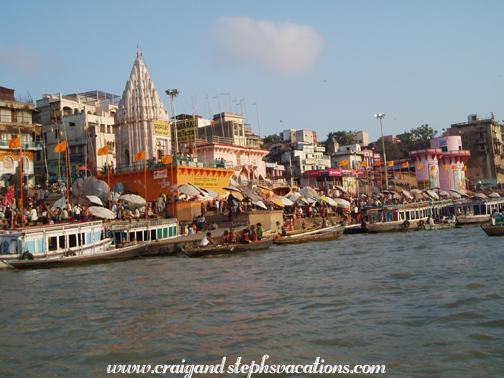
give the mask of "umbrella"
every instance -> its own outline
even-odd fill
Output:
[[[410,191],[414,194],[422,194],[423,196],[423,192],[421,190],[417,189],[414,189]]]
[[[242,191],[242,194],[249,198],[253,201],[262,201],[263,198],[253,190],[249,189],[246,189]]]
[[[488,198],[487,197],[485,194],[481,193],[476,193],[475,192],[474,197],[484,199]]]
[[[305,197],[315,197],[315,198],[319,197],[319,195],[316,190],[308,186],[307,187],[300,189],[300,194],[304,196]]]
[[[451,197],[452,195],[455,198],[460,199],[462,197],[460,193],[454,190],[450,190]]]
[[[233,197],[239,201],[243,201],[244,197],[243,196],[240,192],[232,192],[228,195]]]
[[[289,197],[290,200],[294,202],[295,202],[303,198],[303,196],[299,193],[295,193]]]
[[[77,197],[81,196],[83,193],[82,191],[84,183],[84,179],[82,178],[78,178],[73,182],[72,187],[72,194]]]
[[[404,190],[402,191],[404,192],[402,192],[405,197],[409,199],[412,199],[413,198],[409,192]]]
[[[228,187],[224,187],[223,189],[231,191],[240,192],[241,192],[241,190],[233,186],[226,186]]]
[[[337,206],[337,203],[331,198],[325,196],[321,196],[321,199],[326,202],[330,205],[333,206]]]
[[[88,209],[91,214],[99,218],[108,219],[114,219],[116,218],[116,214],[110,210],[102,207],[92,206],[91,205]]]
[[[267,199],[273,196],[274,194],[274,192],[272,190],[268,188],[263,186],[257,185],[257,187],[263,194]]]
[[[285,207],[285,205],[280,201],[278,197],[273,197],[268,200],[272,202],[276,205],[281,207]]]
[[[341,198],[335,198],[334,201],[337,205],[339,207],[345,208],[349,208],[351,203],[346,200]]]
[[[293,202],[287,198],[282,196],[278,196],[277,198],[286,206],[290,206],[294,205],[294,202]]]
[[[348,193],[345,189],[340,186],[336,186],[334,187],[343,193],[346,194],[348,194]]]
[[[500,195],[498,193],[494,192],[491,193],[487,195],[489,196],[487,197],[492,198],[500,198]]]
[[[116,192],[111,192],[111,201],[114,202],[119,200],[120,196],[120,194]]]
[[[97,196],[91,195],[87,195],[82,197],[95,204],[97,204],[103,206],[103,202]]]
[[[216,198],[220,195],[216,192],[212,190],[208,189],[200,188],[202,191],[206,192],[207,196],[209,196],[215,199]]]
[[[450,196],[448,192],[444,191],[439,191],[439,195],[442,196],[446,197]]]
[[[316,199],[309,197],[311,198],[308,198],[304,199],[305,202],[309,204],[316,203],[317,201]]]
[[[88,168],[84,166],[80,166],[80,167],[76,169],[78,170],[88,170]]]
[[[179,185],[178,189],[181,193],[192,196],[195,196],[202,195],[202,191],[198,188],[192,185],[188,184],[185,184],[180,186]]]
[[[63,209],[65,205],[67,202],[67,198],[63,197],[62,197],[56,201],[53,205],[51,209],[53,212],[59,207],[59,208]]]
[[[426,191],[427,194],[434,199],[439,199],[439,198],[438,194],[434,191],[429,189],[429,190]]]
[[[125,195],[121,195],[119,198],[125,201],[130,202],[137,204],[142,204],[146,202],[144,198],[138,195],[134,194],[123,194]]]
[[[118,182],[114,187],[112,191],[120,194],[124,193],[125,187],[125,186],[122,182]]]
[[[267,209],[267,206],[261,201],[252,201],[252,204],[256,205],[258,207],[265,209]]]

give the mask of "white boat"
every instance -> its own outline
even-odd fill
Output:
[[[94,222],[68,223],[18,228],[10,230],[4,230],[0,237],[0,261],[4,262],[3,267],[5,267],[5,263],[26,260],[31,260],[59,258],[67,256],[86,256],[95,254],[101,252],[107,251],[111,245],[112,239],[105,237],[106,236],[102,221],[92,221]]]

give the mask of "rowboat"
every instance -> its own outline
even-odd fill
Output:
[[[233,254],[246,251],[267,249],[271,246],[273,242],[273,238],[267,238],[255,242],[251,242],[246,244],[237,243],[233,243],[221,245],[215,247],[193,248],[188,249],[182,248],[182,252],[192,258],[199,257],[216,255],[229,254]]]
[[[448,222],[446,223],[436,223],[433,225],[425,224],[424,226],[424,230],[429,231],[442,230],[446,229],[461,228],[454,222]]]
[[[481,227],[485,233],[489,236],[503,236],[504,234],[504,225],[494,225],[496,226],[490,225],[481,225]]]
[[[94,264],[115,261],[122,261],[132,259],[140,255],[146,251],[150,243],[151,242],[147,242],[120,248],[115,248],[105,251],[88,254],[71,256],[71,255],[65,256],[65,255],[55,258],[46,258],[29,260],[7,261],[3,260],[7,266],[18,269],[41,269],[63,267],[74,266],[88,264]]]
[[[367,225],[365,222],[363,223],[348,225],[345,229],[344,234],[357,234],[366,233],[368,232]]]
[[[309,242],[316,241],[326,241],[335,240],[339,238],[344,232],[346,226],[336,226],[332,227],[328,227],[324,229],[320,229],[316,231],[308,232],[304,234],[295,235],[283,237],[279,237],[274,240],[275,244],[296,244]]]

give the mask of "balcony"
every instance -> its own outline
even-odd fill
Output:
[[[23,142],[21,146],[22,150],[41,150],[43,146],[41,142],[35,141],[36,142],[30,141],[32,142]],[[0,140],[0,149],[9,149],[9,146],[8,141],[4,140]]]

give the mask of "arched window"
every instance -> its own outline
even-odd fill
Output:
[[[29,173],[29,163],[30,163],[28,158],[24,156],[23,157],[23,173]]]
[[[3,168],[6,169],[10,169],[14,168],[14,161],[12,157],[10,156],[5,156],[3,160]]]

